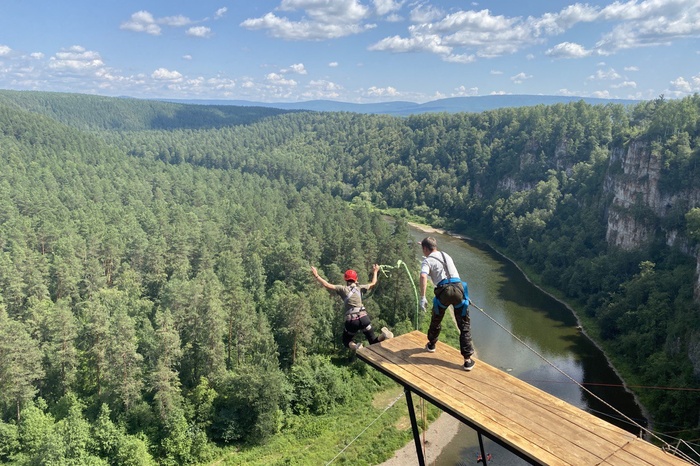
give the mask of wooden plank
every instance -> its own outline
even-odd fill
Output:
[[[497,410],[502,416],[518,421],[522,430],[533,431],[533,424],[537,425],[539,434],[549,436],[543,440],[552,445],[553,451],[566,452],[564,456],[573,457],[579,460],[583,458],[593,461],[594,457],[601,459],[617,448],[617,444],[613,442],[609,436],[600,436],[596,434],[591,438],[580,440],[580,426],[570,422],[562,422],[560,416],[547,410],[549,403],[531,405],[530,398],[524,398],[516,396],[506,396],[512,393],[512,389],[503,389],[511,385],[499,385],[493,382],[491,372],[496,371],[505,374],[487,365],[483,366],[479,363],[482,370],[475,370],[468,373],[461,370],[462,357],[458,358],[457,372],[450,368],[450,373],[443,368],[435,368],[432,374],[436,377],[440,372],[448,380],[453,377],[457,379],[461,377],[471,382],[473,386],[468,387],[468,391],[461,390],[459,386],[453,386],[455,393],[447,393],[448,397],[457,395],[474,398],[484,406],[495,406]],[[627,439],[635,439],[632,435],[624,431],[624,437],[619,441],[623,442]],[[552,396],[534,388],[538,396]],[[581,447],[586,453],[578,452],[575,447]],[[566,405],[581,413],[585,412]]]
[[[450,407],[452,413],[463,422],[475,424],[482,431],[498,441],[500,439],[506,440],[506,444],[511,446],[518,451],[519,455],[539,464],[568,465],[547,448],[542,448],[537,444],[531,444],[528,438],[524,437],[518,433],[518,429],[512,429],[509,425],[513,424],[509,417],[501,415],[495,415],[489,408],[468,399],[459,401],[452,399]],[[435,385],[434,379],[424,380],[410,372],[411,365],[406,364],[401,367],[395,365],[394,370],[412,390],[423,397],[429,399],[446,399],[452,397]],[[381,356],[376,354],[367,355],[365,351],[362,357],[370,358],[375,361],[375,367],[380,367],[383,363],[392,364]],[[546,440],[541,438],[541,444],[547,446]],[[472,413],[470,417],[465,417],[464,412]],[[537,456],[530,456],[534,450]],[[524,444],[527,448],[520,448]]]
[[[425,351],[426,336],[422,332],[415,331],[359,350],[358,357],[388,375],[420,396],[432,401],[462,421],[503,445],[521,457],[539,464],[563,465],[602,464],[610,466],[655,466],[660,465],[689,466],[686,462],[616,426],[588,413],[479,360],[472,372],[462,370],[463,359],[458,350],[440,342],[435,353]]]
[[[558,418],[545,411],[532,409],[516,398],[508,395],[511,390],[506,390],[490,381],[487,372],[475,370],[469,373],[461,370],[461,357],[456,368],[434,368],[430,376],[444,380],[445,385],[441,397],[453,397],[461,411],[471,413],[483,429],[487,429],[503,435],[506,428],[522,437],[521,442],[531,442],[537,440],[540,445],[548,445],[548,451],[566,464],[595,463],[602,459],[601,455],[592,454],[586,449],[586,445],[581,446],[575,428],[558,426]],[[488,427],[472,413],[488,414],[488,420],[500,428]],[[538,424],[541,428],[533,432],[532,423]],[[526,437],[522,434],[536,435],[536,439]],[[615,447],[608,442],[607,449]]]

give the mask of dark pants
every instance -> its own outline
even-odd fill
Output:
[[[347,347],[357,333],[362,331],[370,344],[374,344],[378,342],[378,339],[374,333],[370,321],[370,317],[365,313],[359,317],[348,320],[345,321],[344,330],[342,338],[343,345]]]
[[[442,328],[441,324],[448,306],[453,304],[454,314],[460,334],[460,352],[465,359],[470,358],[474,352],[472,341],[470,319],[468,307],[468,303],[464,300],[457,304],[451,303],[443,303],[437,299],[434,299],[434,306],[427,337],[431,344],[435,344],[437,341]]]

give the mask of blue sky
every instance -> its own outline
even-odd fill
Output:
[[[505,0],[477,2],[440,0],[219,0],[215,1],[53,0],[0,0],[0,88],[83,93],[144,98],[201,99],[236,99],[267,102],[289,102],[322,99],[362,103],[402,100],[420,102],[450,97],[501,94],[533,94],[632,99],[679,98],[700,91],[700,0],[651,0],[574,2],[555,0]]]

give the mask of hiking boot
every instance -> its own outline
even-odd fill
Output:
[[[386,340],[394,337],[393,333],[386,328],[387,327],[382,327],[381,329],[381,333],[383,337],[383,340]]]
[[[436,347],[434,343],[428,342],[425,347],[425,348],[428,352],[433,353],[436,351]]]
[[[475,364],[475,362],[473,359],[469,358],[464,361],[463,367],[465,371],[470,371],[474,368]]]

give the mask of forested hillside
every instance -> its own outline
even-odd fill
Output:
[[[700,437],[700,316],[694,291],[700,224],[699,150],[700,96],[670,102],[661,98],[629,108],[618,105],[592,106],[583,102],[497,110],[475,114],[429,114],[404,118],[346,113],[290,113],[227,124],[147,126],[135,100],[130,111],[139,124],[112,123],[99,109],[102,98],[80,100],[81,112],[31,114],[22,110],[22,95],[14,95],[10,106],[0,104],[2,172],[0,286],[4,309],[0,353],[20,348],[22,372],[0,367],[4,421],[0,426],[0,456],[20,463],[49,448],[42,434],[24,450],[11,439],[27,440],[30,431],[70,422],[108,422],[117,440],[92,440],[91,454],[106,459],[117,444],[124,452],[147,448],[161,463],[195,461],[205,455],[207,440],[238,442],[263,439],[277,431],[278,413],[320,414],[347,400],[346,384],[333,382],[309,392],[310,380],[345,380],[368,376],[356,368],[333,365],[328,358],[339,353],[333,301],[308,281],[308,265],[319,264],[332,282],[340,279],[341,267],[355,267],[366,275],[373,260],[387,265],[412,256],[402,220],[393,232],[371,208],[404,210],[431,222],[490,242],[527,269],[538,282],[563,296],[579,310],[587,331],[596,336],[654,417],[655,428],[690,440]],[[390,284],[403,292],[378,292],[370,303],[378,321],[408,330],[413,304],[398,276]],[[241,399],[240,393],[264,393],[262,400]],[[98,125],[80,119],[80,115],[100,114]],[[186,116],[192,107],[170,104],[176,112]],[[273,387],[268,390],[239,390],[243,387]],[[32,97],[25,107],[36,109]]]
[[[261,119],[293,111],[251,106],[246,107],[190,105],[186,106],[157,101],[140,100],[129,98],[115,98],[63,93],[29,92],[2,90],[0,94],[0,103],[14,107],[45,115],[80,129],[93,130],[101,129],[110,130],[183,129],[205,129],[253,123]]]
[[[342,282],[342,267],[354,267],[365,281],[373,263],[393,264],[413,257],[405,222],[391,228],[380,216],[361,206],[353,208],[313,186],[299,189],[289,182],[244,173],[130,157],[98,138],[40,116],[0,105],[0,415],[0,462],[12,464],[152,464],[191,464],[212,456],[215,442],[261,443],[277,432],[283,417],[292,430],[298,417],[323,414],[350,399],[367,399],[372,375],[330,360],[342,354],[336,301],[311,280],[310,264],[317,265],[330,280]],[[408,276],[380,282],[378,294],[367,302],[377,324],[409,329],[416,305],[392,289],[407,286]]]

